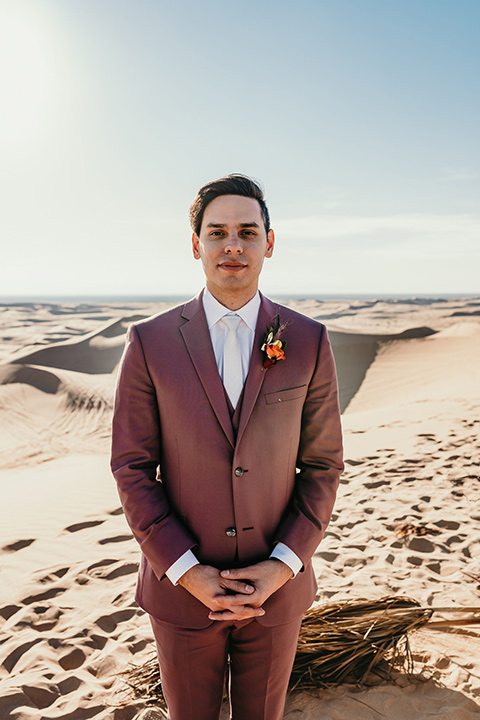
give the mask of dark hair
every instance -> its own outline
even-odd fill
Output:
[[[203,217],[207,205],[219,196],[228,195],[234,195],[248,197],[255,199],[259,203],[266,232],[268,234],[270,227],[270,220],[269,213],[264,198],[264,194],[261,188],[257,183],[247,176],[240,174],[231,174],[224,177],[206,184],[199,190],[195,199],[190,208],[190,224],[197,237],[200,233]]]

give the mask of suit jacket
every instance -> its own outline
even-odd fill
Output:
[[[335,365],[324,325],[262,297],[250,365],[235,431],[216,363],[200,294],[192,301],[130,326],[118,377],[113,421],[112,466],[127,521],[142,550],[136,597],[140,606],[157,619],[183,627],[205,627],[211,624],[206,607],[183,588],[172,584],[164,572],[190,547],[201,562],[221,569],[245,566],[268,558],[275,542],[284,542],[303,562],[302,571],[271,596],[264,605],[265,615],[257,620],[265,626],[286,623],[303,613],[312,603],[317,588],[311,560],[329,521],[343,464]],[[266,332],[277,317],[286,325],[281,338],[287,341],[286,358],[265,370],[261,348]]]

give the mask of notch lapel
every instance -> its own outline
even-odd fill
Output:
[[[188,321],[179,327],[187,349],[199,378],[214,412],[231,445],[235,447],[235,436],[226,400],[222,381],[219,375],[204,311],[200,295],[185,306],[181,315]]]
[[[278,313],[278,307],[268,299],[261,295],[261,304],[258,316],[249,369],[244,389],[244,393],[239,422],[237,437],[237,444],[239,443],[252,412],[264,381],[267,372],[263,366],[263,362],[264,356],[261,350],[261,345],[266,333],[267,329],[273,324],[275,317]]]

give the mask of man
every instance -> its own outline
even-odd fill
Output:
[[[246,176],[231,175],[202,187],[190,210],[193,255],[203,263],[207,288],[190,302],[130,326],[118,380],[114,413],[112,466],[126,518],[142,550],[136,600],[150,615],[158,652],[163,688],[171,720],[218,720],[228,659],[233,720],[277,720],[281,719],[302,616],[315,597],[316,585],[311,559],[329,521],[342,468],[341,434],[334,362],[324,326],[267,299],[258,292],[258,281],[264,259],[273,256],[274,235],[261,188]]]

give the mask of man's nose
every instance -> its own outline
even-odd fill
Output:
[[[236,232],[232,232],[228,237],[225,247],[225,251],[229,253],[239,253],[243,252],[243,247],[241,241]]]

